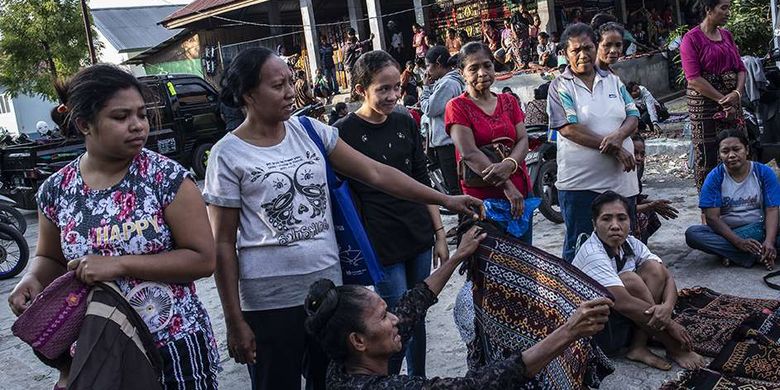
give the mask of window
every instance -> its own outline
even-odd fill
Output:
[[[181,105],[184,106],[188,106],[200,104],[206,104],[215,100],[216,99],[204,86],[193,83],[188,83],[186,84],[179,84],[175,85],[176,94]]]
[[[7,94],[0,94],[0,114],[4,114],[12,112],[11,111],[11,101]]]

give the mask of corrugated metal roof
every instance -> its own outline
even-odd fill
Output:
[[[241,9],[272,0],[194,0],[193,2],[183,7],[165,18],[161,23],[167,27],[183,27],[193,22],[217,15]],[[299,2],[295,1],[296,5]]]
[[[91,13],[96,27],[119,52],[124,52],[142,50],[153,47],[166,40],[180,31],[180,29],[167,29],[157,23],[181,7],[175,5],[171,6],[161,6],[91,9]]]
[[[207,11],[211,9],[238,2],[241,0],[196,0],[191,3],[183,7],[164,18],[166,22],[191,15],[200,12]]]

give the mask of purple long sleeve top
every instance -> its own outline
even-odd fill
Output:
[[[691,80],[701,76],[705,73],[720,75],[729,71],[740,72],[746,70],[739,53],[739,49],[735,43],[730,31],[720,28],[722,39],[716,42],[706,36],[699,26],[697,26],[684,35],[680,48],[681,52],[682,66],[687,80]]]

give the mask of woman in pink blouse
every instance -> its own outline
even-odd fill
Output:
[[[703,182],[707,175],[718,163],[718,154],[716,136],[721,130],[729,128],[745,129],[744,122],[741,112],[740,102],[745,83],[746,69],[740,58],[739,50],[734,41],[730,32],[720,27],[728,21],[731,0],[704,0],[705,10],[704,21],[683,36],[681,47],[682,66],[688,83],[687,95],[695,157],[695,177],[697,188],[701,189]]]

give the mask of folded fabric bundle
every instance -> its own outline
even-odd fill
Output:
[[[676,322],[684,326],[693,339],[693,348],[696,352],[709,357],[715,357],[728,342],[734,338],[734,333],[750,319],[752,323],[759,322],[751,327],[760,327],[770,314],[780,307],[780,301],[774,300],[745,298],[724,294],[720,294],[710,289],[697,287],[680,290],[678,300],[674,313]],[[754,318],[754,317],[763,313],[762,317]]]
[[[727,376],[733,376],[770,382],[780,385],[780,345],[753,329],[749,329],[744,336],[731,341],[721,352],[715,360],[710,364],[709,368],[718,371]]]
[[[731,340],[734,333],[744,320],[740,318],[724,317],[715,315],[699,313],[695,311],[686,311],[676,317],[675,321],[681,325],[686,329],[693,340],[693,350],[701,355],[711,357],[715,357],[726,344]]]
[[[661,386],[658,390],[688,390],[692,389],[703,390],[780,390],[780,384],[737,377],[727,377],[718,372],[704,368],[702,369],[682,371],[677,379],[668,381]]]
[[[539,342],[568,320],[581,302],[601,297],[613,298],[608,291],[582,272],[557,257],[508,237],[489,233],[469,263],[469,275],[473,283],[473,294],[476,336],[470,356],[473,366],[479,366],[503,359],[514,351],[524,350]],[[575,389],[587,386],[598,387],[602,379],[614,371],[614,365],[588,337],[577,341],[552,361],[524,388]]]
[[[694,350],[703,355],[716,357],[706,369],[683,371],[676,379],[668,381],[661,386],[661,390],[780,390],[780,343],[780,301],[776,300],[743,298],[719,293],[703,287],[680,290],[680,297],[675,308],[675,321],[685,326],[694,341]]]

